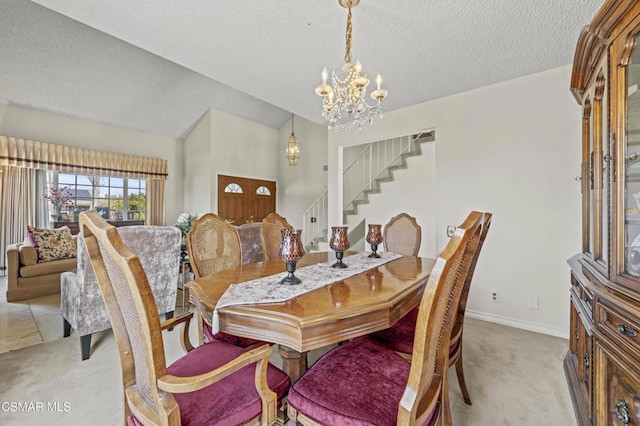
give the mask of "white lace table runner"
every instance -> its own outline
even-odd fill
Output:
[[[336,260],[332,260],[304,267],[296,270],[294,275],[302,281],[299,285],[280,284],[281,280],[287,276],[287,272],[277,274],[237,284],[232,284],[218,301],[212,317],[212,327],[214,334],[219,331],[218,309],[225,307],[237,305],[278,303],[286,301],[329,284],[338,282],[401,257],[399,254],[381,251],[380,258],[369,258],[367,253],[358,253],[342,259],[349,266],[343,269],[330,267]]]

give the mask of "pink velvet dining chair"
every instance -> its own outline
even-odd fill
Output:
[[[329,352],[320,359],[292,386],[287,399],[289,418],[306,425],[368,425],[451,424],[448,394],[448,372],[449,340],[455,322],[458,305],[464,285],[464,279],[461,275],[470,255],[468,248],[474,238],[478,238],[484,216],[478,212],[471,212],[462,225],[458,228],[446,247],[437,259],[427,282],[419,307],[411,363],[392,349],[380,344],[370,336],[360,337]]]
[[[110,225],[94,211],[80,213],[80,224],[91,262],[110,318],[120,357],[124,398],[124,421],[130,425],[202,425],[271,424],[275,421],[278,405],[290,388],[290,378],[283,372],[268,362],[273,349],[267,344],[254,349],[245,349],[217,340],[194,348],[189,341],[188,332],[191,313],[161,323],[153,295],[144,269],[140,261],[123,242],[117,228]],[[162,330],[185,323],[181,341],[187,353],[170,365],[166,366]]]
[[[455,365],[457,377],[462,395],[466,404],[471,405],[471,401],[464,377],[463,360],[463,331],[466,306],[471,283],[479,256],[491,224],[492,213],[484,213],[481,232],[469,245],[469,256],[464,260],[469,263],[465,267],[465,278],[461,298],[459,303],[455,325],[452,331],[449,352],[449,366]],[[390,328],[373,334],[373,338],[380,343],[398,352],[409,360],[413,351],[414,333],[418,319],[418,309],[411,311],[394,325]]]

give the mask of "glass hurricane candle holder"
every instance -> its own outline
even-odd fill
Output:
[[[294,276],[297,262],[304,256],[305,252],[302,244],[301,237],[302,230],[285,229],[287,228],[281,230],[281,244],[278,251],[278,256],[286,265],[288,275],[279,282],[283,284],[293,285],[302,283],[300,279]]]
[[[330,248],[336,252],[336,257],[337,261],[331,266],[334,268],[345,268],[348,266],[342,262],[343,255],[345,250],[347,250],[350,246],[348,239],[347,232],[348,226],[335,226],[331,228],[332,230],[331,235],[329,243]]]
[[[378,244],[382,243],[383,239],[381,228],[382,225],[378,224],[368,224],[368,232],[366,238],[366,240],[371,246],[372,253],[367,257],[372,258],[378,258],[382,257],[377,253]]]

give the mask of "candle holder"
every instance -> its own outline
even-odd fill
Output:
[[[336,256],[337,262],[332,265],[333,268],[345,268],[348,266],[342,262],[344,251],[348,249],[350,245],[347,234],[347,226],[332,226],[332,231],[329,243],[330,248],[336,252]]]
[[[381,230],[381,224],[368,224],[368,232],[366,237],[366,241],[371,245],[372,253],[367,257],[372,258],[378,258],[382,257],[377,253],[377,248],[379,244],[383,241],[383,238]]]
[[[304,256],[305,252],[302,245],[301,236],[302,230],[285,229],[281,229],[281,243],[278,252],[278,256],[286,265],[288,275],[280,281],[280,284],[296,285],[301,283],[300,279],[294,276],[297,262]]]

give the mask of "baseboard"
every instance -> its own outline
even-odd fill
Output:
[[[474,311],[467,309],[465,315],[472,318],[508,326],[525,330],[562,338],[567,339],[569,338],[569,331],[543,326],[533,323],[486,313]]]

